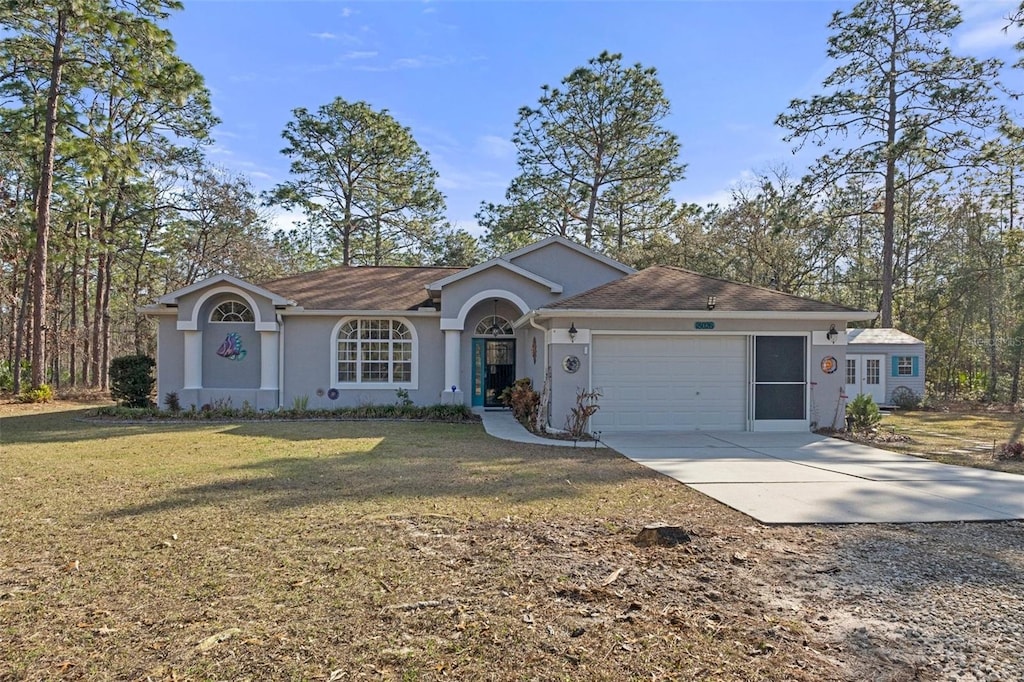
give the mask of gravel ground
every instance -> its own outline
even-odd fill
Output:
[[[1006,682],[1024,680],[1024,523],[920,524],[791,529],[791,536],[782,529],[768,529],[763,545],[776,559],[757,566],[765,600],[781,612],[800,618],[830,646],[826,652],[850,674],[851,679],[890,680],[978,680]]]

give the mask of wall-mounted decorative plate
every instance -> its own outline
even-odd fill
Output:
[[[836,371],[838,367],[838,363],[835,357],[831,356],[827,356],[821,360],[821,367],[822,371],[828,374],[832,374]]]
[[[574,373],[578,371],[581,364],[579,358],[573,354],[564,358],[562,363],[563,369],[568,373]]]
[[[339,396],[339,391],[335,388],[330,388],[327,393],[327,397],[331,400],[336,400]]]

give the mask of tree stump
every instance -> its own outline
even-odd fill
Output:
[[[638,546],[645,547],[657,545],[660,546],[670,547],[689,542],[691,541],[689,534],[680,527],[659,524],[646,526],[638,533],[634,539],[634,543]]]

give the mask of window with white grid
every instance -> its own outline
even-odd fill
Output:
[[[352,385],[376,385],[380,386],[399,385],[410,387],[413,383],[414,339],[410,326],[401,320],[391,319],[350,319],[339,326],[336,336],[336,382],[339,386]]]

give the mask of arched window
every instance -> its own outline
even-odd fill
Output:
[[[476,327],[475,334],[479,336],[510,336],[514,334],[512,324],[506,319],[497,315],[492,315],[483,318]]]
[[[367,384],[414,385],[414,338],[410,327],[400,320],[388,319],[352,319],[341,325],[337,330],[336,381],[339,385]]]
[[[210,322],[254,322],[254,316],[252,311],[247,304],[239,300],[228,300],[215,307],[211,313],[210,318]]]

